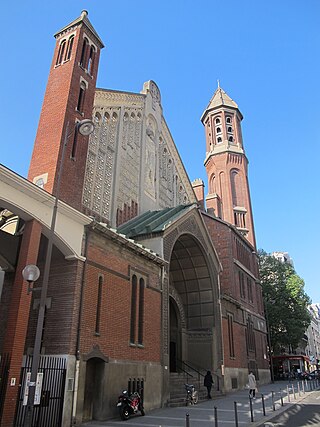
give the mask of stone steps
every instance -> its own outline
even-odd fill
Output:
[[[186,405],[186,392],[184,384],[187,382],[185,374],[171,373],[170,376],[170,398],[167,406],[173,407],[184,406]],[[199,402],[207,399],[207,391],[205,387],[201,386],[199,387],[199,382],[193,378],[188,377],[188,384],[194,384],[196,390],[198,393]],[[212,397],[221,396],[221,392],[219,392],[212,390]]]

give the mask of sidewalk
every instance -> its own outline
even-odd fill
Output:
[[[250,406],[250,401],[248,397],[248,390],[240,391],[228,394],[218,399],[201,402],[194,406],[173,408],[163,408],[154,410],[149,412],[143,417],[139,415],[133,416],[127,421],[121,421],[120,418],[108,421],[92,421],[81,425],[84,427],[118,427],[122,426],[169,427],[243,427],[250,426],[255,427],[262,426],[270,419],[288,409],[294,404],[299,402],[311,393],[318,387],[315,381],[299,381],[289,382],[281,381],[259,387],[259,391],[256,396],[256,399],[251,401],[252,407],[252,412]],[[265,414],[263,412],[263,402],[264,400]]]

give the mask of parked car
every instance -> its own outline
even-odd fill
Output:
[[[315,370],[309,373],[308,374],[308,379],[311,380],[316,379],[320,379],[320,370]]]

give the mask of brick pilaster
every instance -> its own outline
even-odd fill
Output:
[[[22,239],[13,287],[6,333],[4,340],[4,353],[9,353],[10,357],[9,373],[4,405],[3,413],[1,421],[1,427],[9,427],[13,426],[15,411],[19,390],[19,382],[28,324],[29,315],[31,300],[31,294],[27,295],[27,284],[23,281],[22,272],[23,268],[27,265],[37,263],[38,254],[42,228],[41,224],[34,220],[25,223],[25,228]],[[14,386],[9,386],[12,378],[16,379]]]

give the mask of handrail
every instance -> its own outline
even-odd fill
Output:
[[[205,376],[202,374],[196,369],[187,363],[181,360],[177,359],[177,361],[180,366],[181,363],[180,370],[183,372],[187,373],[187,375],[194,377],[193,375],[184,369],[183,370],[182,366],[186,366],[187,367],[193,371],[198,374],[198,389],[200,389],[200,376],[204,376],[203,377]],[[187,377],[188,380],[188,376]]]
[[[186,362],[179,359],[177,359],[178,365],[185,366],[192,370],[193,371],[198,374],[198,384],[199,390],[201,386],[201,382],[200,381],[202,376],[204,379],[205,375],[205,374],[202,373],[197,369],[193,366]],[[220,389],[220,380],[219,376],[215,373],[212,373],[212,375],[216,378],[217,382],[216,390],[219,391]],[[180,369],[181,371],[186,373],[192,377],[193,377],[193,375],[184,370],[181,366]],[[207,372],[204,368],[203,371]]]

